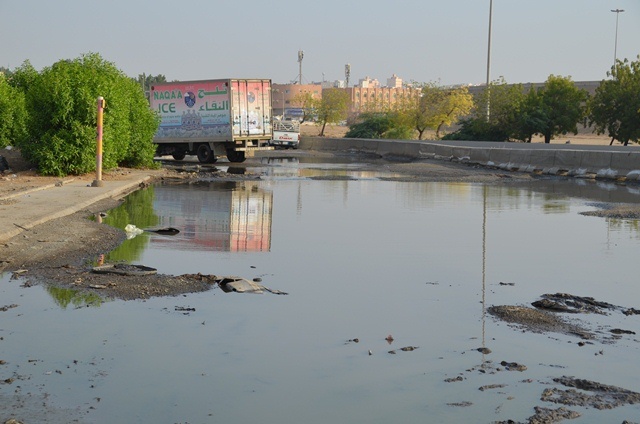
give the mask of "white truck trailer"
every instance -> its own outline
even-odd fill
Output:
[[[225,156],[231,162],[242,162],[259,150],[273,150],[269,143],[273,139],[271,93],[271,81],[267,79],[219,79],[211,80],[162,83],[152,86],[150,92],[150,107],[158,113],[161,121],[153,142],[157,144],[156,156],[172,155],[176,160],[182,160],[187,155],[196,155],[200,163],[215,163],[218,157]]]

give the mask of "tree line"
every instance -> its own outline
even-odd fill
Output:
[[[354,138],[423,139],[427,130],[433,130],[437,139],[483,141],[511,141],[530,142],[534,136],[541,135],[547,144],[556,137],[570,133],[577,134],[579,126],[590,127],[599,135],[604,134],[626,146],[630,142],[640,143],[640,55],[636,61],[619,60],[596,89],[593,95],[577,87],[570,77],[552,75],[539,87],[509,84],[502,78],[492,82],[477,95],[470,94],[467,87],[446,87],[433,83],[412,83],[416,94],[397,100],[393,105],[368,103],[363,111],[353,118],[345,137]],[[323,90],[323,99],[313,99],[308,92],[293,100],[303,109],[305,119],[315,118],[321,127],[319,135],[323,135],[326,124],[340,122],[348,117],[348,97],[344,90],[332,89],[328,98],[324,98],[327,91]],[[443,130],[456,124],[458,130],[444,135]]]
[[[365,138],[423,139],[427,130],[435,131],[436,138],[490,141],[515,141],[530,142],[535,135],[541,135],[548,144],[554,137],[578,132],[578,125],[589,126],[598,134],[605,134],[621,143],[640,142],[640,55],[636,61],[618,60],[592,95],[577,87],[570,77],[551,75],[541,87],[507,84],[503,79],[495,80],[476,96],[470,94],[467,87],[444,87],[434,83],[412,83],[415,95],[409,95],[385,106],[369,103],[364,111],[351,120],[347,137]],[[152,140],[159,123],[157,115],[149,108],[145,93],[155,83],[167,81],[164,75],[140,75],[136,78],[129,78],[113,64],[94,52],[72,60],[61,60],[37,72],[28,60],[12,72],[0,67],[0,147],[11,145],[19,147],[24,157],[31,162],[45,175],[80,174],[95,171],[97,96],[107,98],[107,112],[104,117],[104,144],[103,165],[105,169],[121,166],[152,167],[155,150]],[[316,99],[309,93],[302,93],[292,101],[303,109],[303,120],[315,120],[320,126],[320,136],[328,124],[347,120],[350,100],[344,89],[323,90],[322,99]],[[457,131],[444,135],[444,129],[458,125]]]

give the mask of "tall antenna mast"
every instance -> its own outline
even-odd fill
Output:
[[[302,85],[302,63],[304,55],[304,51],[300,50],[298,52],[299,71],[299,84]]]
[[[349,86],[349,82],[351,69],[351,65],[350,64],[346,64],[345,67],[345,72],[346,88],[350,87]]]

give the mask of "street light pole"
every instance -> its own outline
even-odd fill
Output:
[[[618,30],[618,23],[619,15],[620,13],[626,11],[622,9],[616,9],[610,11],[616,13],[616,26],[615,35],[614,56],[614,68],[615,68],[617,60],[617,50]]]
[[[489,20],[488,39],[487,62],[486,89],[490,90],[491,59],[491,52],[492,30],[492,10],[493,0],[490,0]],[[487,122],[490,118],[490,96],[488,90],[487,100],[486,112]]]
[[[282,93],[282,119],[284,122],[285,114],[285,91],[283,88]]]

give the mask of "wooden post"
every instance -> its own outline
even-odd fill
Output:
[[[96,164],[96,179],[92,182],[92,187],[103,187],[102,174],[102,165],[103,147],[102,143],[103,139],[103,112],[105,104],[104,98],[100,95],[97,99],[97,141]]]

